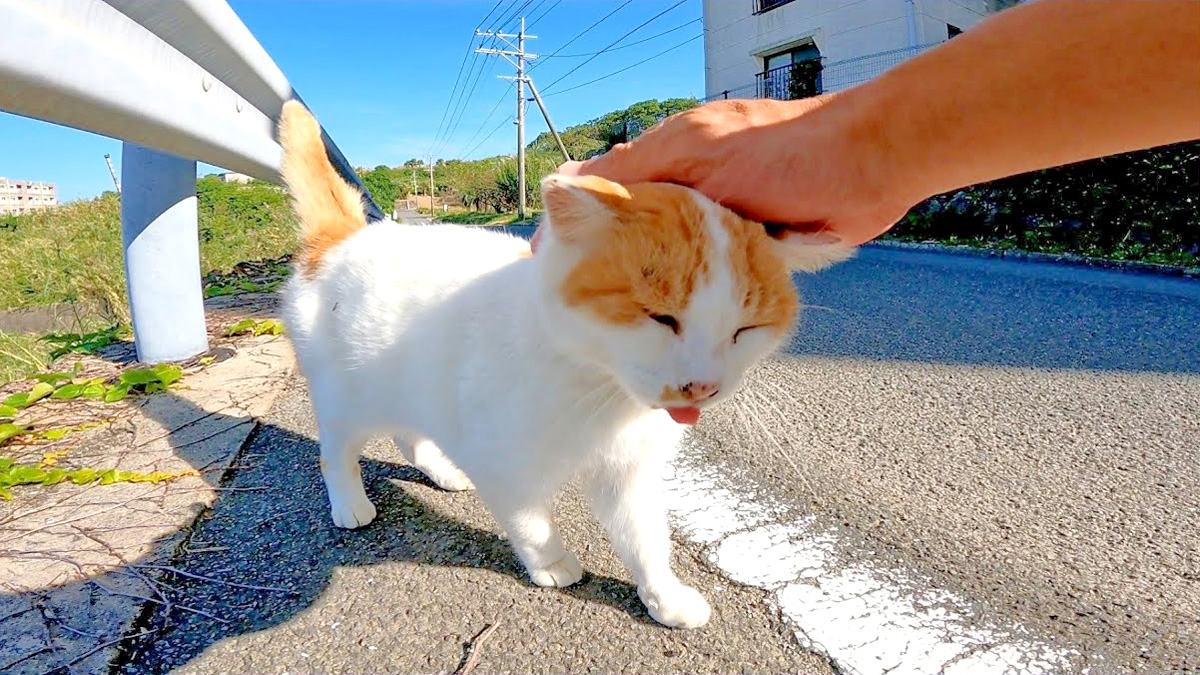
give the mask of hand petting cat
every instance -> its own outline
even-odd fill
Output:
[[[691,187],[745,217],[860,245],[888,231],[910,208],[930,196],[1024,172],[1125,152],[1200,138],[1200,60],[1195,57],[1200,35],[1200,2],[1117,3],[1059,2],[1022,4],[1000,12],[965,33],[903,63],[864,84],[837,93],[794,101],[719,100],[670,117],[633,140],[585,162],[568,162],[558,169],[564,175],[596,175],[619,183],[668,182]],[[1108,58],[1111,44],[1122,44],[1120,60]]]

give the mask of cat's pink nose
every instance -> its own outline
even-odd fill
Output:
[[[713,382],[690,382],[680,387],[680,391],[686,400],[695,401],[701,401],[715,396],[719,390],[719,383]]]

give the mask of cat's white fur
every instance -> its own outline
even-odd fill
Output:
[[[568,480],[581,475],[596,514],[633,577],[639,594],[654,620],[673,627],[697,627],[709,621],[710,607],[700,592],[681,583],[670,567],[670,541],[660,481],[665,461],[685,430],[654,404],[663,386],[698,380],[721,382],[718,401],[734,392],[746,369],[779,344],[767,330],[731,345],[728,338],[737,328],[734,280],[721,263],[728,240],[712,203],[697,193],[694,197],[711,216],[707,226],[716,245],[712,270],[680,319],[688,327],[683,340],[651,321],[633,328],[612,326],[565,305],[557,289],[582,253],[557,235],[552,221],[537,256],[527,257],[528,244],[515,237],[457,226],[404,227],[388,221],[364,227],[327,251],[316,269],[293,274],[284,294],[287,326],[309,385],[319,428],[321,463],[334,523],[350,529],[371,523],[377,511],[365,492],[359,469],[359,450],[370,437],[390,434],[408,458],[436,484],[450,491],[474,487],[502,526],[535,585],[565,587],[581,580],[580,561],[564,548],[551,512],[554,496]],[[570,178],[553,177],[543,187],[573,190]]]

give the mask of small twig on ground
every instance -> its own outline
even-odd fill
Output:
[[[239,583],[226,581],[207,576],[180,570],[172,566],[147,564],[132,564],[131,567],[142,569],[156,569],[165,571],[197,580],[210,582],[233,587],[255,590],[293,594],[298,594],[298,591],[283,588]]]
[[[70,671],[70,667],[95,653],[124,641],[144,637],[157,631],[157,629],[149,629],[136,634],[120,637],[106,642],[99,645],[70,661],[54,667],[42,675],[48,675],[60,670],[65,670]]]
[[[481,651],[482,647],[500,625],[499,619],[493,623],[488,625],[469,642],[466,647],[467,652],[465,661],[454,673],[454,675],[469,675],[477,665],[481,657]]]

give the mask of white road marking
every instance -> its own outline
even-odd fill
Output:
[[[688,464],[686,446],[667,476],[667,500],[675,525],[688,539],[709,546],[710,560],[733,581],[770,591],[774,603],[790,623],[801,645],[824,654],[843,672],[859,675],[960,675],[977,673],[1019,675],[1072,671],[1077,650],[1056,646],[1017,624],[1002,625],[982,619],[964,598],[927,586],[903,571],[864,564],[840,565],[835,558],[836,532],[821,530],[814,519],[788,519],[779,505],[730,487],[719,468],[698,468]]]

